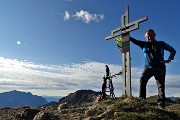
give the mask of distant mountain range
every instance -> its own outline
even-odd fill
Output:
[[[166,97],[172,100],[173,101],[178,101],[176,100],[180,99],[180,97],[176,97],[172,96],[173,97]]]
[[[65,97],[55,96],[41,96],[33,95],[33,94],[29,92],[24,92],[15,90],[7,92],[1,93],[0,94],[0,107],[11,107],[26,106],[30,106],[34,107],[46,105],[59,103],[60,104],[66,102],[70,105],[75,105],[85,103],[94,102],[96,98],[100,93],[101,92],[97,92],[90,90],[79,90],[73,93],[71,93]]]
[[[44,98],[49,102],[57,102],[63,97],[59,96],[41,96]]]
[[[1,93],[0,94],[0,107],[10,107],[25,106],[32,106],[34,107],[43,105],[48,103],[48,101],[44,98],[40,96],[34,95],[32,93],[28,92],[22,92],[14,90],[12,91]]]
[[[169,103],[178,103],[179,105],[180,101],[180,97],[166,97],[166,102]],[[157,102],[157,95],[153,96],[151,96],[146,99],[148,102],[155,103]]]

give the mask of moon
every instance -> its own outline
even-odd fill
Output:
[[[19,41],[17,41],[17,44],[20,45],[22,43]]]

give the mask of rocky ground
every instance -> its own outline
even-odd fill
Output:
[[[37,108],[33,108],[29,106],[20,107],[14,108],[0,108],[0,120],[80,120],[86,118],[88,118],[89,114],[91,117],[91,113],[87,112],[95,106],[97,105],[93,103],[87,103],[89,104],[85,104],[76,106],[69,106],[66,104],[54,105],[48,106],[44,106]]]
[[[172,120],[179,120],[180,118],[180,105],[178,104],[169,104],[164,111],[157,108],[158,107],[147,103],[144,101],[137,98],[126,98],[124,99],[108,100],[97,102],[83,104],[79,105],[69,106],[69,105],[65,103],[46,106],[36,107],[38,108],[33,108],[28,106],[12,108],[0,108],[0,120],[103,120],[101,119],[108,120],[119,120],[123,119],[130,120],[135,120],[139,119],[146,120],[146,119],[151,120],[160,120],[162,119],[167,120],[165,119]]]

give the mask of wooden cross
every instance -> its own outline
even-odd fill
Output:
[[[121,17],[121,22],[122,26],[117,28],[116,29],[111,31],[111,35],[105,38],[107,40],[117,37],[122,35],[122,74],[123,78],[122,85],[122,96],[128,97],[126,96],[132,96],[131,87],[131,70],[130,53],[130,32],[135,30],[138,29],[139,29],[139,23],[143,22],[147,20],[148,20],[148,18],[147,16],[145,17],[130,23],[129,22],[129,6],[127,5],[125,9],[125,15],[124,13]]]

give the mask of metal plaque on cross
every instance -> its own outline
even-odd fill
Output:
[[[122,26],[115,29],[111,31],[111,35],[105,38],[107,40],[118,37],[118,36],[122,36],[122,75],[123,79],[122,84],[122,96],[132,96],[131,87],[131,70],[130,53],[130,32],[135,30],[138,29],[139,29],[139,23],[143,22],[147,20],[148,20],[148,18],[147,16],[145,17],[130,23],[129,22],[129,6],[127,5],[125,9],[125,15],[124,13],[121,17],[121,24]]]

